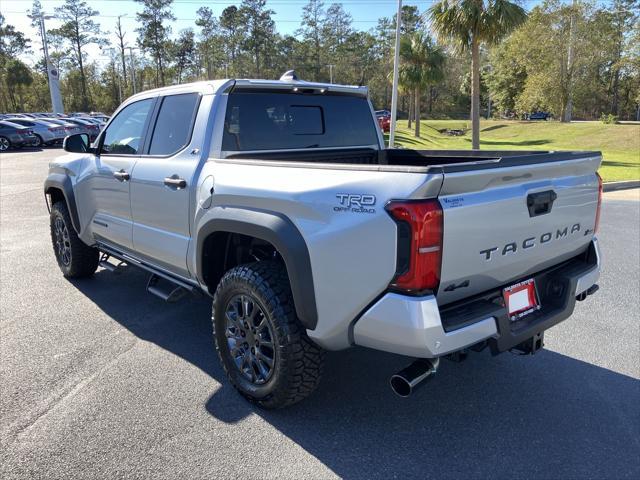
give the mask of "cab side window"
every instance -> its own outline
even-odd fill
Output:
[[[153,105],[153,99],[146,99],[131,104],[124,108],[116,117],[106,129],[101,149],[101,153],[106,154],[129,155],[140,154],[143,146],[143,140],[144,130],[148,116]]]
[[[148,154],[153,155],[163,156],[175,154],[186,146],[190,142],[192,130],[200,98],[199,94],[193,93],[187,94],[171,95],[163,98],[154,127]]]

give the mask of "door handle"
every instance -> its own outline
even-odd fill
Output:
[[[173,175],[169,177],[164,177],[164,184],[167,186],[177,189],[183,189],[186,187],[187,183],[185,179],[181,178],[176,174]]]
[[[119,171],[113,172],[113,175],[118,181],[123,182],[130,180],[130,175],[129,173],[122,169]]]

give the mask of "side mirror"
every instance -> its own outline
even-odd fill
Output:
[[[68,152],[75,153],[87,153],[93,151],[90,145],[90,139],[88,134],[82,133],[68,136],[64,139],[63,144],[63,149]]]

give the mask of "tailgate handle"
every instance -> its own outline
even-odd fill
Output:
[[[546,214],[550,212],[554,201],[557,199],[557,194],[552,190],[540,192],[527,195],[527,205],[530,217]]]

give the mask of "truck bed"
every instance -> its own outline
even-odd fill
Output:
[[[439,178],[437,187],[416,191],[411,198],[438,198],[444,212],[443,256],[440,288],[437,293],[439,305],[445,305],[507,283],[567,260],[584,251],[592,239],[598,195],[598,181],[596,173],[601,161],[600,152],[429,150],[392,149],[326,149],[310,151],[248,152],[230,157],[242,163],[271,166],[352,171],[351,175],[363,175],[366,170],[397,175],[408,174],[422,176],[425,180]],[[554,196],[546,212],[535,213],[528,209],[528,203],[546,195]],[[386,198],[356,181],[351,188],[354,193],[375,193],[383,205],[394,197]],[[349,185],[352,177],[345,171],[340,177],[344,186]]]
[[[440,169],[444,168],[444,173],[474,169],[495,168],[571,160],[601,156],[600,152],[582,151],[535,151],[513,150],[435,150],[389,149],[381,150],[367,149],[346,149],[301,150],[289,150],[235,153],[226,157],[230,159],[244,159],[315,164],[372,165],[421,168],[426,173],[429,168]]]

